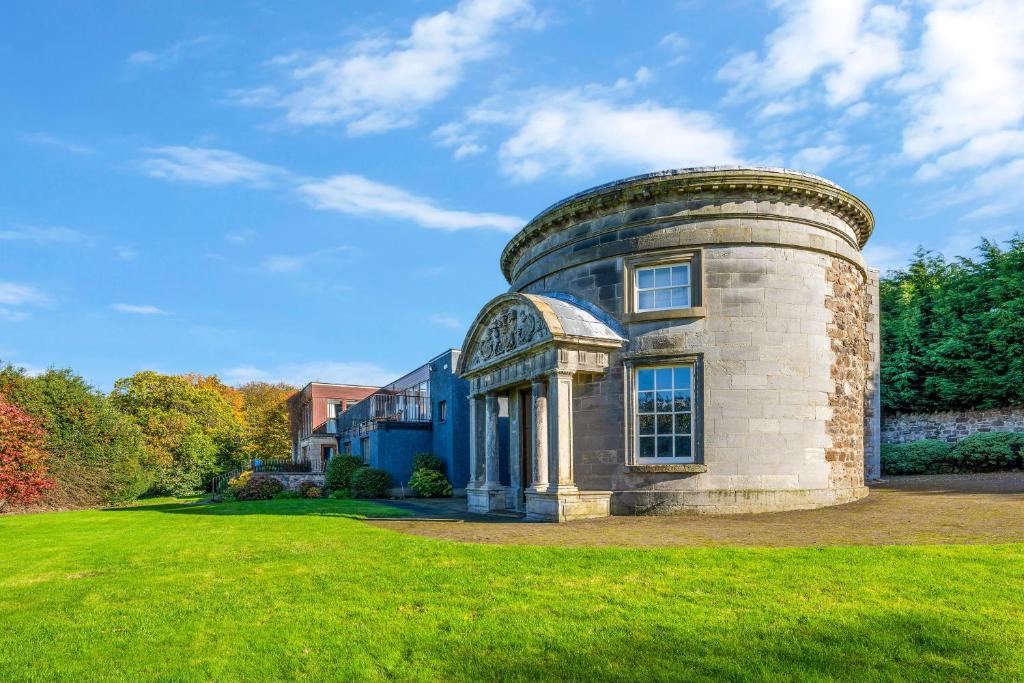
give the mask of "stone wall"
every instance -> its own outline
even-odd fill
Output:
[[[825,451],[825,459],[831,466],[829,480],[832,487],[852,487],[864,485],[864,400],[870,357],[866,334],[865,296],[864,277],[861,271],[845,261],[833,257],[827,272],[827,278],[832,291],[825,297],[825,307],[832,312],[832,319],[827,326],[833,357],[830,374],[835,386],[827,396],[832,413],[827,423],[827,432],[832,443]]]
[[[937,439],[953,443],[973,434],[981,432],[1006,432],[1011,431],[1024,432],[1024,407],[971,411],[954,411],[925,414],[898,414],[884,417],[882,425],[881,437],[882,443],[903,443],[926,439]]]
[[[276,479],[283,485],[286,490],[290,490],[297,491],[303,481],[309,481],[317,486],[322,487],[325,483],[325,478],[323,474],[319,473],[272,473],[262,472],[259,474]]]

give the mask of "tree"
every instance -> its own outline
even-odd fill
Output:
[[[238,391],[244,398],[245,427],[244,436],[244,451],[248,459],[284,459],[290,455],[292,446],[287,402],[289,397],[295,393],[296,389],[286,384],[272,384],[264,382],[251,382],[240,387]]]
[[[882,399],[885,409],[918,412],[975,408],[987,408],[1024,404],[1024,239],[1016,237],[1004,248],[982,239],[976,259],[960,258],[951,262],[938,255],[920,249],[909,267],[890,273],[881,282]]]
[[[53,485],[47,475],[42,448],[45,433],[29,414],[0,394],[0,512],[12,504],[28,504],[39,500],[44,492]]]
[[[85,506],[133,499],[148,489],[154,478],[155,464],[147,449],[140,430],[131,419],[119,412],[106,397],[69,370],[51,369],[36,377],[29,377],[17,368],[9,366],[0,369],[0,388],[11,400],[37,420],[45,432],[44,445],[48,470],[55,485],[45,492],[44,503],[62,507]]]
[[[196,491],[209,478],[238,464],[242,457],[242,427],[218,380],[214,377],[165,375],[151,371],[144,371],[116,381],[110,400],[122,411],[133,418],[140,427],[150,450],[159,464],[159,474],[153,491],[180,495]]]

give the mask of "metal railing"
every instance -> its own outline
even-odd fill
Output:
[[[294,462],[290,460],[265,460],[261,461],[251,461],[242,467],[234,469],[216,476],[211,479],[206,488],[213,494],[224,492],[229,481],[238,477],[245,471],[269,473],[309,473],[313,472],[312,465],[309,461],[299,462]]]
[[[428,393],[406,391],[408,392],[388,393],[380,392],[372,395],[347,410],[338,417],[338,433],[366,423],[383,421],[400,422],[429,422],[431,418],[431,401]]]

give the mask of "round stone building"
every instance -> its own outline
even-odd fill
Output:
[[[512,287],[483,307],[467,334],[457,372],[470,382],[470,473],[467,494],[470,510],[515,509],[534,519],[562,520],[611,514],[698,512],[729,513],[812,508],[854,501],[868,494],[864,479],[877,476],[878,394],[877,272],[867,269],[860,252],[873,229],[873,214],[860,199],[821,177],[781,169],[716,167],[658,172],[606,184],[565,199],[542,212],[512,238],[501,255],[501,269]]]

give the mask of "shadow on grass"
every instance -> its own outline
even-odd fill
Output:
[[[378,503],[366,501],[320,499],[318,500],[278,500],[212,503],[208,502],[166,503],[126,507],[106,508],[104,512],[155,512],[184,515],[210,515],[233,516],[263,515],[282,516],[315,516],[338,517],[359,520],[370,518],[407,518],[411,513],[405,510],[389,506],[385,503]]]
[[[981,474],[958,474],[887,476],[881,482],[869,484],[873,490],[891,491],[919,495],[950,495],[967,494],[971,495],[986,494],[1024,498],[1024,472],[1002,472]]]

